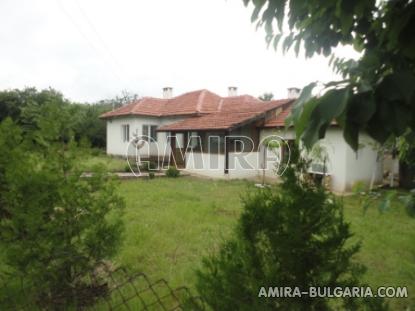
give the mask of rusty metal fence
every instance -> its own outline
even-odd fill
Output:
[[[0,303],[0,310],[19,310],[23,311],[52,310],[82,310],[101,311],[142,310],[146,311],[201,310],[206,310],[203,302],[199,297],[193,296],[187,287],[182,287],[173,289],[166,280],[162,279],[151,281],[147,275],[143,273],[132,273],[124,268],[111,269],[104,265],[99,272],[99,277],[96,272],[90,275],[86,284],[95,284],[91,286],[86,285],[83,290],[77,292],[76,302],[69,306],[62,302],[67,301],[66,297],[55,296],[52,301],[49,297],[38,298],[40,296],[33,296],[33,290],[30,288],[24,288],[23,283],[12,286],[11,279],[3,276],[0,280],[1,284]],[[14,283],[18,283],[14,278]]]

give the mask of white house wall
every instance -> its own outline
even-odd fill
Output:
[[[202,175],[207,177],[218,178],[224,178],[226,177],[224,173],[225,165],[225,156],[222,154],[217,154],[213,156],[207,153],[194,152],[186,153],[186,171],[199,175]]]
[[[342,135],[342,131],[338,128],[331,128],[327,130],[325,138],[319,141],[319,144],[322,145],[327,153],[328,161],[326,164],[327,173],[331,175],[331,186],[332,190],[340,192],[345,191],[347,187],[347,172],[350,168],[347,167],[346,155],[346,151],[348,146],[344,139]]]
[[[243,152],[245,153],[229,153],[229,167],[228,172],[229,178],[235,179],[240,178],[253,178],[258,177],[259,161],[259,152],[253,152],[249,153]]]
[[[369,185],[372,179],[376,183],[382,181],[382,161],[377,156],[377,152],[373,147],[375,142],[365,135],[361,135],[360,140],[364,143],[358,152],[357,157],[354,151],[351,149],[343,138],[341,129],[333,127],[327,130],[325,138],[318,142],[326,149],[328,160],[326,166],[327,172],[331,177],[331,187],[333,191],[343,192],[351,189],[354,183],[361,181]],[[273,135],[277,135],[285,139],[295,139],[295,134],[293,129],[284,130],[270,129],[265,129],[261,131],[261,141],[267,137]],[[266,177],[275,177],[275,173],[270,170],[266,170]]]
[[[351,189],[356,182],[363,181],[366,185],[381,183],[383,179],[383,163],[382,158],[378,156],[377,144],[366,135],[360,135],[359,140],[359,144],[360,146],[357,152],[353,151],[348,145],[346,149],[347,168],[346,175],[346,189]]]
[[[133,137],[133,134],[142,135],[142,125],[155,125],[159,127],[182,120],[184,118],[174,117],[165,117],[161,118],[157,117],[135,116],[130,116],[128,117],[120,117],[107,120],[107,154],[114,155],[125,156],[127,151],[128,143],[123,141],[122,132],[122,125],[129,125],[130,129],[130,141]],[[144,157],[150,155],[155,156],[157,155],[170,154],[170,147],[167,143],[167,133],[161,132],[157,134],[157,144],[151,142],[140,149],[140,154]],[[131,145],[128,149],[129,155],[135,155],[135,149]],[[178,139],[178,144],[180,144],[180,139]]]
[[[280,160],[282,155],[279,149],[277,152],[277,154],[273,151],[263,147],[260,150],[260,160],[259,173],[262,177],[263,174],[266,178],[277,178],[276,171],[278,169],[278,165],[279,161],[273,160],[279,157]],[[294,131],[290,130],[267,129],[263,129],[260,133],[260,143],[263,144],[266,139],[274,139],[277,141],[281,141],[280,138],[287,140],[291,140],[295,139]]]
[[[318,142],[324,146],[328,156],[327,171],[331,175],[332,190],[342,192],[348,190],[358,181],[362,181],[369,185],[381,181],[383,172],[382,161],[377,156],[377,152],[372,140],[364,134],[360,136],[361,147],[356,154],[347,144],[343,138],[341,129],[334,127],[327,130],[325,139]],[[237,159],[241,155],[237,153],[229,153],[229,173],[224,175],[225,161],[225,154],[219,154],[214,158],[200,153],[186,154],[186,170],[201,175],[218,178],[249,178],[262,176],[263,158],[263,148],[259,152],[245,154],[244,159],[256,169],[245,169]],[[125,156],[128,144],[122,140],[122,125],[128,124],[130,128],[130,140],[134,132],[141,136],[143,124],[162,126],[181,120],[184,118],[172,117],[163,118],[134,116],[130,117],[114,118],[107,121],[107,154]],[[157,136],[159,149],[157,150],[154,143],[150,143],[150,151],[146,145],[140,152],[142,156],[151,155],[168,156],[171,152],[170,147],[167,143],[167,134],[161,131]],[[264,129],[260,131],[260,142],[270,136],[276,135],[288,140],[296,138],[293,130]],[[265,173],[265,177],[276,177],[273,170],[275,162],[268,161]],[[177,146],[182,148],[182,136],[177,139]],[[270,157],[275,157],[269,149],[266,154]],[[134,147],[129,149],[130,155],[135,153]],[[212,169],[211,161],[215,161],[215,169]]]
[[[258,176],[258,152],[246,153],[229,153],[229,165],[228,174],[225,174],[225,154],[214,154],[195,152],[190,152],[186,154],[186,172],[213,178],[227,178],[231,179],[246,178],[254,178]],[[240,159],[243,157],[244,160]]]

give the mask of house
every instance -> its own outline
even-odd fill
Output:
[[[293,128],[286,129],[284,124],[298,93],[298,89],[290,89],[287,99],[264,101],[249,95],[237,96],[237,87],[229,87],[227,97],[222,97],[207,90],[199,90],[172,97],[172,88],[163,88],[163,98],[145,97],[113,111],[105,113],[100,117],[107,121],[107,154],[124,156],[139,153],[141,159],[151,159],[164,166],[173,164],[194,174],[218,178],[258,178],[262,176],[270,178],[275,177],[274,167],[279,164],[279,172],[283,171],[283,167],[289,159],[289,146],[295,138]],[[319,143],[325,155],[318,160],[313,160],[310,173],[330,175],[332,189],[336,191],[347,191],[357,180],[372,184],[382,180],[382,162],[371,139],[362,135],[362,145],[357,154],[348,146],[342,137],[342,131],[334,124],[327,132],[326,138]],[[132,137],[140,137],[145,143],[138,151],[131,143]],[[277,152],[267,147],[269,140],[279,141]]]

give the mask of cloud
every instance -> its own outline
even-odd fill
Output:
[[[0,52],[0,88],[18,88],[26,86],[35,86],[39,88],[54,87],[74,101],[94,101],[113,96],[124,89],[146,96],[160,96],[162,86],[173,86],[175,94],[202,88],[207,88],[222,95],[226,95],[227,85],[237,85],[240,93],[259,95],[266,91],[274,92],[277,98],[286,96],[286,87],[296,86],[301,87],[313,80],[327,81],[336,78],[327,64],[328,60],[322,57],[316,57],[308,60],[267,50],[262,29],[256,31],[250,20],[251,10],[244,7],[241,0],[226,1],[222,0],[156,0],[148,1],[126,0],[109,1],[87,0],[51,0],[37,1],[23,0],[19,1],[3,0],[0,4],[0,16],[3,26],[0,30],[0,38],[2,45]],[[346,55],[352,54],[346,50]]]

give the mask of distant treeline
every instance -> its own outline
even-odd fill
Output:
[[[26,88],[22,90],[17,89],[0,91],[0,122],[9,116],[26,131],[31,131],[36,126],[35,120],[40,113],[45,113],[45,105],[52,104],[62,110],[62,114],[66,115],[67,121],[66,125],[77,141],[87,141],[93,147],[100,148],[104,148],[106,143],[106,128],[105,121],[98,118],[101,114],[121,106],[138,97],[137,95],[132,95],[126,92],[122,92],[122,95],[111,99],[102,100],[95,103],[78,103],[72,102],[67,99],[59,92],[51,88],[39,91],[35,88]]]

